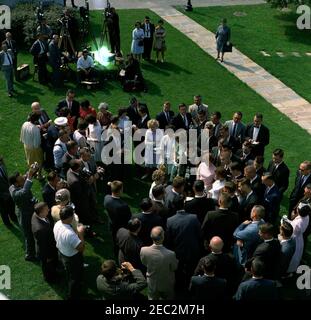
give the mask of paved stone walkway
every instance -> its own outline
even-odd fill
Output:
[[[232,73],[238,78],[245,83],[281,112],[289,117],[289,118],[311,134],[311,104],[279,80],[273,76],[242,53],[233,47],[233,52],[225,55],[225,62],[221,65]],[[191,19],[172,7],[154,7],[150,9],[156,13],[178,30],[183,33],[188,37],[206,52],[213,57],[217,56],[215,41],[215,35]]]

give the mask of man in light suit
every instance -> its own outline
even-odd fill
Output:
[[[2,50],[0,53],[0,68],[4,75],[4,77],[6,81],[7,90],[9,98],[10,97],[12,97],[14,89],[13,82],[14,64],[13,66],[14,59],[14,55],[11,49],[8,49],[7,45],[4,41],[2,44]]]
[[[266,188],[264,195],[263,206],[265,207],[266,213],[265,217],[265,221],[274,224],[276,224],[280,209],[281,195],[277,186],[276,185],[272,175],[268,172],[269,173],[265,173],[262,177],[262,181]]]
[[[168,249],[163,246],[164,236],[164,231],[162,227],[154,227],[151,232],[151,237],[153,241],[153,245],[147,247],[143,247],[140,254],[141,260],[143,264],[147,267],[147,271],[148,295],[149,300],[157,300],[159,299],[170,300],[174,299],[175,271],[178,265],[178,261],[174,252]]]
[[[294,254],[296,249],[296,240],[293,236],[292,238],[293,232],[293,228],[291,224],[285,220],[282,219],[282,221],[280,227],[280,231],[279,238],[281,246],[281,258],[280,262],[281,268],[281,277],[287,277],[288,273],[287,272],[289,265]]]
[[[17,58],[18,50],[17,46],[16,41],[12,39],[12,34],[9,32],[8,32],[4,35],[6,36],[6,40],[3,41],[7,44],[7,48],[12,50],[13,56],[13,65],[15,80],[17,79]]]
[[[0,214],[4,224],[8,227],[12,226],[11,221],[13,222],[17,222],[17,218],[15,214],[15,205],[9,191],[9,186],[10,188],[9,181],[6,167],[5,165],[2,157],[0,154]]]
[[[260,155],[264,155],[264,151],[265,147],[269,144],[270,134],[269,129],[265,126],[262,123],[263,119],[263,115],[261,113],[257,113],[254,117],[253,123],[248,125],[246,128],[245,136],[247,140],[251,141],[251,142],[253,146],[253,152],[255,156]]]
[[[300,164],[299,170],[297,171],[294,189],[292,191],[290,195],[289,204],[289,211],[288,213],[290,218],[290,216],[292,211],[299,201],[304,195],[304,190],[305,186],[311,183],[311,162],[309,161],[305,161]]]
[[[17,173],[9,178],[10,187],[9,190],[12,198],[17,208],[17,212],[18,220],[24,235],[25,241],[26,252],[25,259],[27,261],[36,261],[36,256],[35,243],[31,227],[31,220],[34,210],[34,204],[37,202],[33,195],[31,189],[33,183],[32,180],[33,176],[37,173],[38,170],[34,168],[30,168],[26,176],[23,176]]]
[[[165,101],[163,105],[163,111],[158,114],[157,113],[156,119],[159,123],[159,128],[165,130],[166,126],[170,124],[174,116],[174,112],[172,111],[171,110],[171,105],[169,101]]]
[[[255,205],[252,210],[250,216],[251,220],[247,220],[238,226],[234,232],[233,235],[236,240],[236,245],[235,243],[233,252],[236,259],[243,267],[246,262],[252,255],[254,251],[258,245],[261,241],[260,237],[258,233],[259,229],[259,226],[265,222],[263,219],[265,214],[265,210],[263,206]]]
[[[228,126],[229,130],[229,135],[234,138],[235,142],[235,149],[240,149],[244,140],[245,136],[245,129],[246,129],[245,125],[241,122],[242,118],[242,112],[238,111],[234,113],[233,118],[234,119],[226,121],[224,125]]]

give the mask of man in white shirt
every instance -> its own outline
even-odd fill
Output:
[[[85,230],[85,226],[81,225],[78,225],[76,233],[71,225],[74,217],[74,211],[71,206],[67,206],[62,208],[60,212],[60,219],[55,225],[53,231],[56,242],[56,246],[60,253],[61,258],[65,267],[68,276],[69,294],[68,299],[72,300],[76,300],[80,298],[81,284],[83,276],[83,252],[85,248],[84,235]]]
[[[79,82],[86,80],[90,80],[94,78],[95,74],[94,66],[94,62],[93,58],[89,55],[89,53],[87,49],[84,49],[82,53],[82,56],[78,59],[77,63],[77,67],[78,77]]]
[[[67,151],[67,147],[66,143],[69,141],[69,137],[68,133],[64,130],[60,130],[58,135],[59,137],[57,141],[55,143],[53,150],[54,161],[54,165],[57,171],[60,172],[62,168],[62,160]]]
[[[14,56],[12,50],[8,48],[6,43],[2,43],[2,50],[0,53],[0,68],[4,75],[4,77],[6,81],[8,96],[11,97],[13,96],[14,87],[13,86],[13,74],[14,68],[13,64],[14,60]]]

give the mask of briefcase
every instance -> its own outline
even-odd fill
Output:
[[[29,65],[28,64],[24,64],[20,66],[17,69],[17,75],[16,73],[17,79],[18,81],[27,79],[30,73]]]
[[[232,52],[232,49],[233,45],[230,41],[228,45],[227,46],[227,42],[224,46],[224,52]]]

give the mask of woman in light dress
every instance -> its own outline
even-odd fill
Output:
[[[217,167],[215,171],[215,179],[216,179],[212,186],[211,190],[208,193],[208,197],[212,198],[213,199],[217,202],[221,191],[225,185],[226,179],[226,170],[222,167]]]
[[[220,57],[220,52],[221,54],[221,62],[223,62],[225,50],[225,46],[229,44],[231,33],[230,29],[227,25],[227,20],[225,17],[222,21],[221,25],[219,26],[217,30],[216,35],[217,55],[216,59],[217,61]]]
[[[145,179],[152,174],[153,170],[157,168],[157,167],[160,163],[160,157],[161,153],[160,150],[160,146],[161,140],[163,136],[163,130],[159,129],[159,123],[156,119],[152,119],[147,122],[147,126],[148,128],[145,134],[145,152],[144,159],[145,163],[146,173],[143,177]]]
[[[293,237],[295,238],[296,242],[296,249],[294,254],[289,265],[288,271],[289,273],[293,272],[297,272],[296,271],[301,262],[302,257],[304,248],[304,243],[303,234],[307,228],[309,224],[309,217],[311,213],[311,209],[309,204],[308,203],[300,202],[297,208],[297,213],[295,217],[292,221],[289,221],[291,224],[293,228]]]
[[[156,58],[155,62],[157,62],[159,58],[159,54],[161,54],[161,61],[163,64],[164,60],[164,53],[166,50],[166,41],[165,43],[166,32],[165,28],[163,26],[164,23],[163,20],[159,20],[158,23],[158,24],[155,29],[154,38],[155,36],[154,43],[154,50],[156,53]]]
[[[208,191],[212,188],[213,183],[215,180],[215,174],[216,168],[214,164],[212,163],[211,158],[211,153],[207,152],[203,154],[201,158],[201,162],[198,167],[197,172],[197,180],[201,180],[204,182],[205,190]]]
[[[144,46],[143,42],[144,38],[144,31],[141,27],[141,23],[140,21],[136,21],[135,25],[135,29],[132,32],[132,38],[131,51],[134,56],[134,58],[138,60],[139,61],[141,60],[142,54],[144,51]]]

